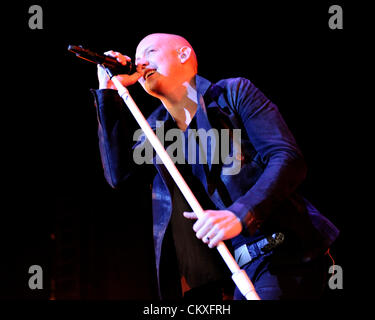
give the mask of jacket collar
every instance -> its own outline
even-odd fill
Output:
[[[173,123],[174,121],[170,114],[169,113],[165,108],[163,105],[161,105],[149,116],[148,121],[152,129],[156,130],[156,121],[161,121],[165,123]],[[205,113],[205,105],[202,105],[201,97],[203,97],[206,93],[208,89],[212,84],[210,81],[198,75],[196,75],[196,85],[197,97],[199,102],[198,105],[198,109],[203,108],[202,112],[203,110]],[[209,104],[208,107],[212,107],[212,104]]]
[[[198,95],[200,94],[204,96],[206,93],[208,89],[212,84],[210,81],[198,75],[196,75],[196,84]]]

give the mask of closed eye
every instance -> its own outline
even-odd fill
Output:
[[[150,49],[147,51],[147,55],[150,55],[148,54],[153,53],[157,51],[156,49]]]

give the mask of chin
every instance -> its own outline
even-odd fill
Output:
[[[144,88],[147,93],[153,96],[158,97],[164,94],[162,93],[164,92],[162,84],[158,81],[146,81]]]

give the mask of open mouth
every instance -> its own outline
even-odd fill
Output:
[[[144,79],[146,80],[155,73],[157,72],[155,71],[157,70],[154,69],[146,71],[144,75]]]

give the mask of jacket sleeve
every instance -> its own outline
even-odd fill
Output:
[[[138,128],[136,122],[126,107],[124,102],[115,90],[107,89],[101,90],[90,90],[94,96],[98,122],[98,128],[99,148],[105,177],[107,181],[113,188],[117,188],[133,174],[139,167],[134,162],[132,148],[135,143],[133,140],[134,131]]]
[[[306,176],[306,167],[305,162],[296,142],[275,105],[258,89],[247,79],[240,78],[233,82],[230,95],[232,104],[243,125],[252,144],[261,158],[264,165],[264,171],[254,185],[241,197],[236,200],[228,209],[236,214],[240,219],[244,228],[253,234],[277,207],[294,192]]]

